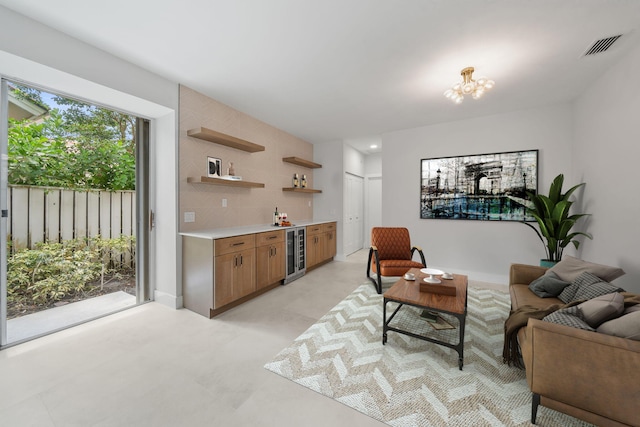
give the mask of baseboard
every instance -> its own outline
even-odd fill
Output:
[[[183,307],[183,296],[178,296],[172,295],[162,291],[154,290],[154,300],[159,303],[166,306],[174,309],[178,309]]]

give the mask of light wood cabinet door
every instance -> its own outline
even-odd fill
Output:
[[[237,253],[231,253],[215,257],[215,284],[214,309],[219,308],[235,300],[234,295],[234,287],[233,285],[237,260]]]
[[[214,309],[219,308],[253,292],[256,290],[256,282],[255,249],[253,248],[226,254],[215,257],[215,292]]]
[[[285,275],[285,249],[284,242],[279,242],[269,245],[261,246],[257,248],[256,253],[257,259],[256,263],[257,267],[257,289],[261,289],[284,279]]]
[[[238,259],[237,263],[236,274],[233,281],[234,287],[234,300],[250,294],[256,290],[256,266],[255,249],[248,249],[241,252],[236,255]]]
[[[336,241],[336,232],[335,230],[329,231],[325,233],[325,244],[324,259],[329,259],[335,257],[337,252]]]
[[[308,236],[307,243],[307,269],[314,266],[322,261],[324,257],[324,234],[317,234],[315,235]]]
[[[285,254],[285,244],[284,242],[285,241],[273,244],[273,255],[271,256],[270,267],[270,283],[274,283],[284,279],[285,277],[285,265],[286,261]]]

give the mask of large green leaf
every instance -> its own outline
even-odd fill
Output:
[[[534,218],[538,227],[528,223],[523,222],[535,231],[542,242],[548,259],[557,261],[561,260],[563,249],[572,242],[577,249],[580,242],[575,238],[581,236],[592,239],[590,234],[582,232],[570,232],[575,225],[577,220],[589,214],[569,214],[574,202],[569,200],[575,190],[586,184],[582,183],[570,188],[566,193],[562,194],[562,186],[564,182],[564,177],[561,173],[553,181],[549,189],[549,195],[537,194],[528,191],[532,207],[527,209],[527,213]]]

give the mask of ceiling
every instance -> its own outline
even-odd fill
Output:
[[[366,152],[385,132],[571,101],[637,44],[640,21],[640,1],[634,0],[193,0],[111,0],[107,2],[80,0],[0,0],[0,4],[217,100],[312,143],[343,140]],[[496,87],[479,100],[467,99],[457,106],[443,96],[443,92],[460,79],[461,68],[475,66],[474,77],[486,76],[496,81]],[[608,51],[587,57],[582,55],[597,39],[624,34]]]

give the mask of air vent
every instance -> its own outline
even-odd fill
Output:
[[[584,56],[592,55],[604,52],[608,50],[622,35],[614,36],[598,40],[585,52]]]

